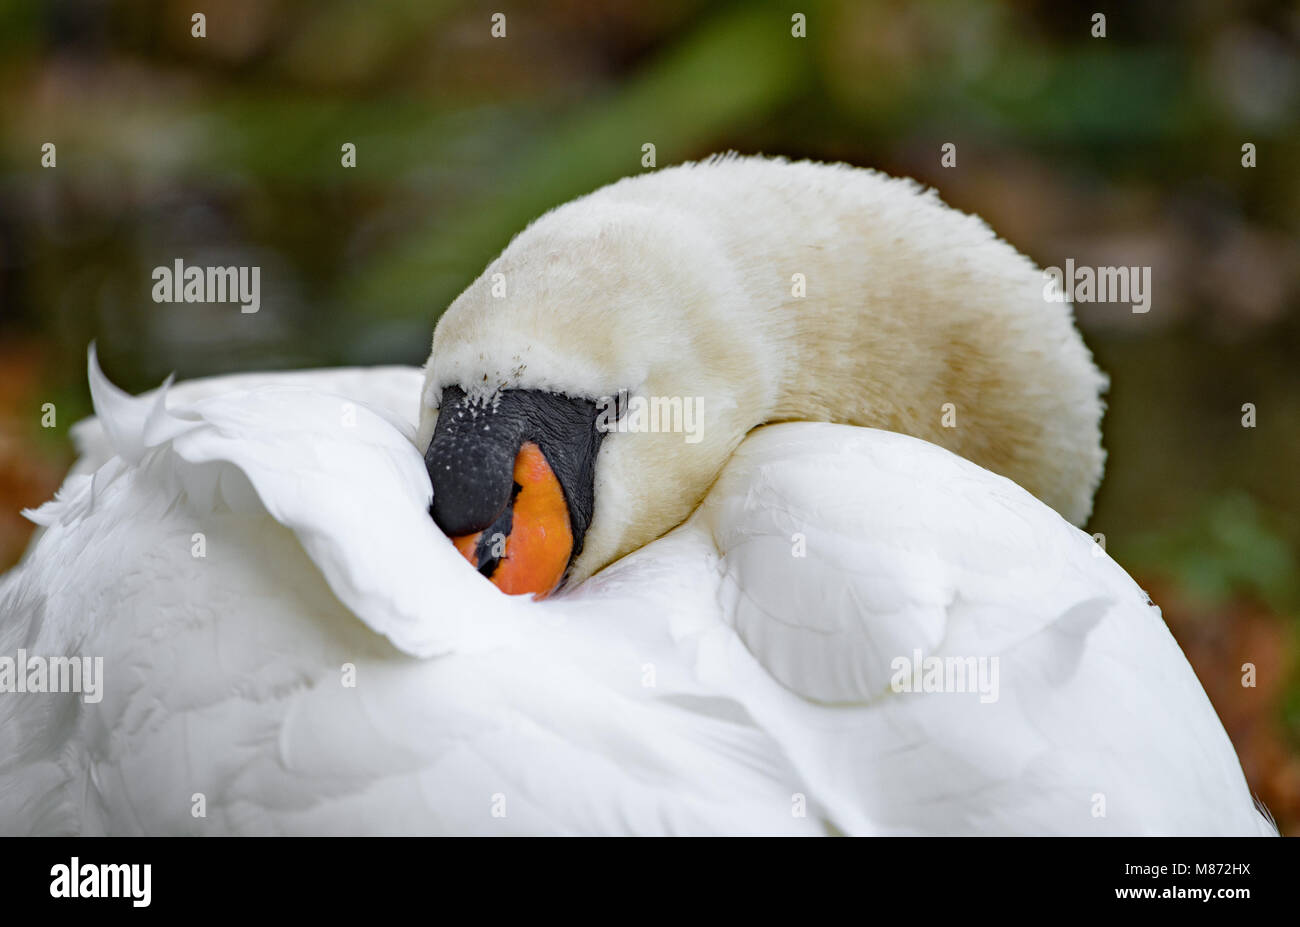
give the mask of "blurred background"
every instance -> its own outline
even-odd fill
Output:
[[[1293,2],[875,2],[848,0],[724,3],[666,0],[650,3],[228,0],[172,2],[6,0],[0,7],[0,570],[18,560],[32,528],[17,512],[50,497],[72,457],[66,427],[89,411],[84,352],[94,338],[107,374],[132,392],[154,387],[173,370],[181,379],[242,370],[424,361],[437,315],[519,228],[548,208],[642,168],[643,144],[654,143],[659,167],[729,149],[872,165],[937,187],[948,204],[977,213],[1039,265],[1151,265],[1154,302],[1146,315],[1115,305],[1078,306],[1083,333],[1112,381],[1105,429],[1109,468],[1090,527],[1161,606],[1236,744],[1251,784],[1288,833],[1300,832],[1300,445],[1300,10]],[[261,266],[262,310],[247,315],[233,305],[154,304],[150,271],[174,262]],[[791,37],[793,12],[807,16],[807,38]],[[957,166],[941,167],[940,147],[956,143]],[[341,167],[341,145],[356,144],[356,168]],[[42,404],[55,403],[57,427],[42,428]],[[1106,13],[1106,38],[1092,37],[1094,11]],[[41,167],[43,143],[55,143],[57,166]],[[192,36],[193,12],[206,14],[206,38]],[[1243,403],[1255,404],[1257,427],[1242,427]],[[505,38],[490,34],[495,12],[506,14]],[[1257,167],[1242,167],[1243,144],[1256,146]],[[1257,686],[1242,686],[1242,664],[1255,664]]]

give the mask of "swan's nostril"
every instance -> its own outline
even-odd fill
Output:
[[[491,579],[499,564],[505,556],[505,543],[513,528],[513,504],[522,487],[516,482],[513,486],[510,502],[502,513],[492,525],[480,532],[452,538],[454,544],[461,553],[484,576]]]

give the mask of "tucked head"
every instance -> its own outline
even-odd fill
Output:
[[[544,216],[518,237],[450,307],[439,322],[426,374],[420,436],[433,489],[432,517],[472,564],[506,592],[548,594],[566,580],[577,581],[671,529],[689,514],[738,442],[756,421],[761,363],[753,337],[725,331],[726,306],[737,297],[714,270],[727,262],[711,255],[716,244],[694,235],[690,223],[670,211],[577,202]],[[657,419],[628,423],[654,399]]]
[[[736,447],[752,429],[768,421],[827,421],[899,431],[938,444],[1022,485],[1076,524],[1087,518],[1104,459],[1099,426],[1105,382],[1073,325],[1068,305],[1043,300],[1042,272],[974,217],[961,214],[910,182],[851,167],[755,158],[720,158],[625,179],[551,211],[524,230],[451,305],[437,325],[423,389],[419,438],[433,486],[432,516],[471,562],[505,591],[544,594],[581,579],[679,525],[703,498]]]

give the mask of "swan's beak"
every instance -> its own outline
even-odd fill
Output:
[[[594,508],[594,465],[604,433],[596,428],[597,412],[595,402],[538,390],[506,390],[472,398],[458,386],[444,388],[437,421],[425,458],[433,492],[430,514],[437,525],[475,568],[506,593],[546,597],[561,586],[572,561],[579,555]]]
[[[512,499],[495,524],[480,532],[453,537],[453,544],[476,568],[507,594],[533,593],[536,599],[544,598],[558,587],[568,566],[573,549],[573,535],[565,496],[558,480],[538,445],[530,441],[523,444],[514,462]]]

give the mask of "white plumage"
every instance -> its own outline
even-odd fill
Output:
[[[177,388],[165,413],[163,394],[129,399],[91,369],[97,415],[115,456],[70,481],[36,516],[48,528],[0,590],[0,652],[103,655],[106,669],[104,701],[90,706],[76,696],[0,696],[0,825],[6,833],[973,833],[1266,833],[1228,739],[1190,668],[1144,593],[1082,533],[1014,484],[921,440],[869,429],[810,423],[764,427],[745,442],[690,521],[563,596],[540,604],[502,595],[460,558],[423,513],[430,490],[413,434],[420,373],[410,368],[206,381]],[[891,692],[889,661],[918,647],[929,654],[999,656],[1000,696]],[[791,534],[804,534],[808,557],[791,558]],[[193,557],[195,532],[205,535],[206,557]],[[343,685],[344,663],[355,667],[355,687]],[[191,815],[202,794],[207,817]]]
[[[218,378],[129,398],[89,366],[97,418],[74,432],[83,455],[56,498],[32,515],[44,527],[21,564],[0,581],[0,653],[104,657],[103,701],[89,704],[76,694],[0,694],[0,833],[1266,834],[1229,739],[1158,611],[1127,575],[1065,518],[1085,519],[1101,468],[1099,374],[1063,306],[1042,301],[1039,272],[977,219],[953,212],[912,185],[850,168],[730,158],[624,181],[554,211],[527,228],[442,317],[427,371],[393,368]],[[543,603],[502,595],[455,550],[427,515],[433,489],[423,460],[445,386],[552,391],[590,400],[620,391],[705,398],[705,438],[693,445],[672,434],[607,435],[595,461],[593,521],[565,592]],[[907,691],[907,660],[989,668],[978,691]],[[943,405],[952,404],[961,427],[942,425]]]

